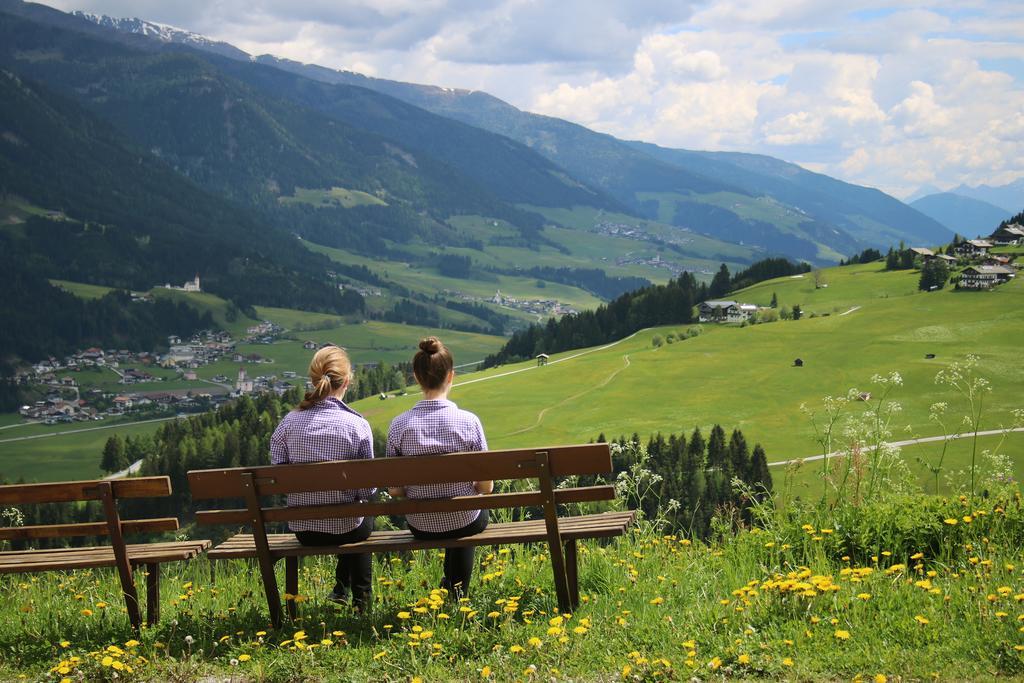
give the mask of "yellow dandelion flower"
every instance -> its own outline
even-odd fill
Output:
[[[881,673],[878,673],[873,676],[873,683],[887,683],[888,679],[886,675]]]
[[[850,632],[846,630],[836,630],[834,633],[834,638],[841,640],[848,640],[851,636]]]
[[[790,667],[794,666],[794,660],[790,657],[785,657],[782,661],[783,666]]]
[[[740,654],[737,659],[738,663],[745,665],[749,665],[751,661],[750,655],[746,654]]]
[[[387,654],[386,651],[381,651],[374,654],[373,658],[374,660],[378,660],[385,656]]]
[[[721,667],[722,661],[719,656],[715,656],[709,661],[708,665],[712,670],[716,670]]]
[[[480,672],[482,678],[486,679],[491,677],[492,672],[490,666],[485,665]]]
[[[114,660],[111,656],[108,655],[103,657],[100,663],[104,667],[109,667],[113,664]]]
[[[916,614],[915,619],[920,625],[926,625],[930,623],[928,619],[925,617],[921,615],[917,615]]]
[[[397,613],[397,618],[404,620],[406,620],[411,618],[411,613],[407,611],[402,611]]]
[[[544,642],[538,637],[534,636],[528,639],[528,645],[535,648],[540,648]]]
[[[872,596],[870,593],[859,593],[857,596],[858,599],[865,601],[870,600]]]
[[[944,523],[951,526],[956,525],[958,524],[958,520],[954,518],[946,518],[945,520],[944,518]]]
[[[86,608],[81,610],[81,614],[86,617],[92,616],[94,612],[90,609]]]
[[[251,660],[251,655],[247,654],[242,654],[238,656],[238,661],[243,662]]]

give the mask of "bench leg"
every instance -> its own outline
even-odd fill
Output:
[[[126,560],[123,567],[119,562],[117,567],[128,614],[129,620],[134,631],[138,632],[141,626],[142,621],[138,596],[131,565]]]
[[[286,599],[287,611],[290,619],[294,620],[297,615],[297,602],[294,597],[298,594],[298,580],[299,558],[296,556],[287,556],[285,559],[285,566],[286,594],[292,595],[292,599]]]
[[[564,542],[565,549],[566,571],[569,592],[570,608],[574,611],[578,608],[580,601],[578,582],[577,559],[577,546],[575,538]]]
[[[274,569],[274,562],[269,558],[259,558],[258,562],[262,580],[263,582],[272,624],[275,628],[279,628],[282,623],[282,617],[281,600]]]
[[[147,615],[146,622],[148,626],[153,626],[158,623],[160,616],[160,566],[158,563],[146,564],[147,576],[147,594],[146,609]]]

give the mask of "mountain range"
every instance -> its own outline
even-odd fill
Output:
[[[402,140],[407,147],[417,147],[454,166],[479,182],[487,182],[480,169],[493,167],[491,191],[523,208],[553,205],[553,201],[588,206],[616,204],[634,215],[658,220],[693,231],[813,261],[832,261],[864,245],[884,247],[900,239],[935,244],[951,236],[944,226],[881,192],[848,184],[766,157],[667,150],[625,142],[562,120],[524,112],[486,93],[396,82],[265,56],[253,57],[225,43],[210,40],[193,33],[137,19],[63,15],[46,21],[80,21],[151,50],[186,45],[226,59],[217,66],[242,81],[367,130]],[[394,98],[450,120],[457,120],[521,143],[557,166],[558,170],[548,169],[548,182],[552,176],[568,187],[576,186],[587,197],[565,193],[556,200],[533,187],[523,191],[502,187],[519,176],[477,161],[475,168],[465,157],[478,160],[480,156],[431,132],[437,121],[424,125],[423,119],[408,112],[393,113]],[[392,97],[388,105],[352,91],[311,87],[312,82],[370,90]],[[0,8],[39,18],[45,11],[34,5],[5,0]],[[279,72],[289,72],[302,78],[288,81]],[[414,124],[396,130],[395,121]],[[274,71],[253,69],[254,65],[274,67]]]
[[[443,293],[412,292],[353,264],[381,258],[431,267],[446,249],[455,249],[473,274],[478,261],[499,272],[564,265],[558,278],[581,281],[571,270],[595,266],[593,246],[558,263],[558,254],[570,256],[573,230],[596,228],[602,220],[625,225],[636,245],[657,245],[660,251],[743,264],[770,254],[826,264],[870,246],[884,248],[899,241],[935,245],[953,235],[937,221],[877,190],[852,185],[767,156],[682,150],[617,139],[564,120],[527,113],[485,93],[381,80],[265,56],[252,57],[231,45],[144,20],[70,14],[19,0],[0,0],[0,237],[14,267],[36,267],[43,276],[135,289],[185,279],[202,269],[209,290],[241,305],[264,304],[346,313],[363,310],[361,297],[331,281],[344,272],[387,289],[397,311],[453,308]],[[545,254],[546,260],[496,263],[488,250],[495,246]],[[479,309],[462,315],[464,323],[488,329],[496,312]],[[357,259],[340,263],[322,255],[325,246]],[[481,221],[469,230],[465,218]]]
[[[992,204],[988,202],[952,192],[942,192],[924,196],[914,201],[910,205],[919,211],[932,217],[950,229],[963,236],[971,237],[988,235],[996,225],[1016,212]]]

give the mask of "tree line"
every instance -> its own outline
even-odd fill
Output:
[[[630,494],[626,503],[632,508],[639,508],[651,518],[663,513],[671,529],[694,537],[705,538],[712,532],[712,518],[726,509],[745,515],[751,501],[746,498],[748,492],[735,489],[733,479],[739,479],[756,495],[763,495],[772,490],[772,479],[764,449],[757,443],[751,450],[741,430],[735,428],[729,436],[717,423],[705,438],[700,429],[696,427],[688,438],[682,433],[665,436],[660,433],[650,436],[644,450],[639,436],[621,437],[615,442],[619,447],[614,450],[613,463],[616,473],[628,471],[637,464],[657,475],[649,484],[653,491],[641,500]],[[646,453],[646,462],[638,463],[638,456]],[[602,434],[597,441],[605,441]]]
[[[622,338],[646,327],[693,322],[693,305],[707,297],[707,286],[698,282],[692,274],[685,272],[665,285],[654,285],[624,294],[592,311],[566,315],[560,319],[550,318],[545,325],[535,324],[515,332],[507,343],[496,353],[488,356],[483,363],[484,368],[531,358],[540,353],[553,353],[605,343]]]

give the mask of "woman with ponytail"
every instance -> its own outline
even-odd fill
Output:
[[[271,460],[274,465],[373,458],[373,440],[371,428],[366,420],[342,401],[352,379],[351,362],[343,349],[332,345],[319,349],[309,365],[309,380],[312,386],[296,410],[286,414],[271,438]],[[373,529],[374,518],[367,517],[293,521],[288,524],[301,544],[314,546],[338,545],[366,540]],[[354,608],[363,611],[370,605],[372,594],[372,558],[370,554],[338,554],[335,586],[328,599],[339,602],[346,601],[351,593]],[[368,500],[376,489],[349,490],[289,494],[286,499],[289,506],[348,504],[358,500]]]
[[[480,420],[472,413],[458,408],[448,397],[454,378],[454,362],[451,353],[437,337],[427,337],[421,341],[413,360],[414,375],[423,392],[424,398],[408,411],[396,417],[390,425],[387,443],[387,456],[416,456],[478,451],[486,451],[488,447]],[[469,511],[407,514],[407,522],[412,535],[421,539],[449,539],[465,537],[484,531],[488,522],[488,511]],[[474,563],[474,547],[450,547],[445,550],[444,575],[441,585],[451,596],[460,597],[467,593]],[[415,486],[388,489],[391,496],[405,496],[411,499],[434,499],[490,493],[493,489],[493,481],[467,481],[462,483]]]

